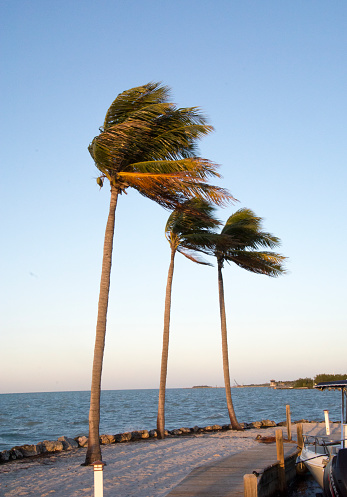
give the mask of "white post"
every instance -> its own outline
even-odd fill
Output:
[[[330,435],[330,431],[329,418],[329,410],[324,410],[325,421],[326,431],[326,435]]]
[[[95,462],[91,464],[94,466],[94,497],[103,497],[103,469],[104,463],[100,461],[95,461]]]
[[[347,424],[343,424],[343,434],[342,439],[343,437],[342,444],[342,448],[347,448]]]

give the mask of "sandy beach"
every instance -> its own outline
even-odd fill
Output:
[[[205,433],[162,440],[151,439],[137,442],[106,445],[102,447],[103,460],[106,464],[104,471],[104,497],[163,497],[187,475],[194,468],[255,446],[260,443],[256,439],[257,435],[263,436],[273,436],[277,428],[246,430],[242,432],[227,431],[210,433]],[[93,468],[80,466],[84,461],[85,449],[78,449],[68,452],[64,452],[43,458],[29,458],[0,465],[0,497],[30,496],[43,497],[74,497],[93,496],[94,488]],[[304,433],[325,435],[325,423],[306,423],[304,427]],[[334,425],[332,432],[339,438],[339,425]],[[292,437],[296,440],[296,425],[292,425]],[[282,432],[286,437],[286,428]]]

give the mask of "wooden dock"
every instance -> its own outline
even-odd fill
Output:
[[[256,471],[258,483],[258,497],[264,497],[274,495],[278,489],[278,464],[276,448],[276,444],[264,444],[260,443],[258,447],[240,452],[212,463],[196,468],[171,491],[167,495],[167,497],[244,497],[244,488],[243,475],[251,474]],[[295,462],[298,452],[297,444],[289,443],[284,444],[284,452],[286,479],[289,481],[295,477]]]

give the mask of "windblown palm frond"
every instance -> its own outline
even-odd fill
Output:
[[[230,253],[230,257],[226,254],[224,260],[229,263],[233,262],[240,267],[253,273],[267,275],[267,276],[276,277],[284,273],[283,264],[286,258],[279,254],[272,252],[235,250]]]
[[[107,111],[104,123],[104,129],[124,121],[143,108],[149,107],[152,105],[166,104],[170,95],[170,88],[159,83],[151,82],[145,85],[127,90],[118,95]]]
[[[272,248],[280,244],[280,239],[269,233],[262,231],[262,218],[258,217],[249,209],[244,208],[239,210],[229,217],[221,232],[221,235],[225,235],[234,240],[235,247],[240,249],[243,247],[249,249],[255,249],[262,247]]]
[[[199,250],[200,245],[204,246],[209,243],[208,239],[214,233],[214,229],[220,224],[219,220],[215,217],[215,209],[211,203],[198,197],[196,197],[183,203],[181,207],[173,211],[169,217],[165,227],[165,235],[168,240],[173,237],[179,241],[179,247],[191,250]]]
[[[123,172],[118,175],[118,184],[123,183],[136,189],[142,195],[157,202],[159,204],[166,208],[173,209],[183,205],[187,198],[197,197],[198,199],[209,201],[221,206],[225,205],[230,199],[230,197],[225,189],[212,186],[187,175],[177,174],[144,174]]]

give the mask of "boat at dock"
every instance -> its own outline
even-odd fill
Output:
[[[298,463],[303,463],[323,490],[324,492],[324,497],[347,497],[347,380],[319,383],[313,387],[321,390],[334,389],[341,390],[342,394],[341,411],[341,434],[339,439],[331,439],[329,435],[329,422],[326,418],[327,436],[312,436],[304,435],[304,446],[298,459]]]

